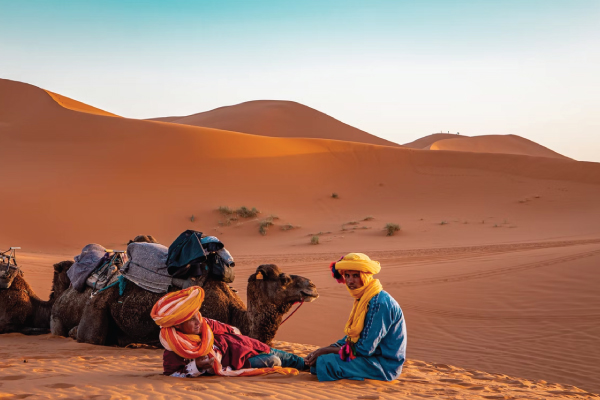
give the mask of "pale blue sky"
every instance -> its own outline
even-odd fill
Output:
[[[298,101],[366,131],[402,144],[440,130],[470,135],[495,134],[518,134],[576,159],[600,162],[600,0],[542,0],[298,1],[12,1],[0,0],[0,77],[28,82],[127,117],[140,118],[189,114],[250,100],[275,99]]]

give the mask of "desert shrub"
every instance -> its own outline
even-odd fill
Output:
[[[193,214],[190,219],[191,222],[194,222],[195,221],[195,217]]]
[[[369,221],[374,219],[374,217],[372,216],[368,216],[366,217],[361,221]]]
[[[294,225],[288,223],[281,226],[281,230],[286,231],[298,228],[298,226],[294,226]]]
[[[331,194],[331,197],[335,199],[339,199],[339,197],[338,193],[335,192]]]
[[[448,222],[444,220],[442,221],[441,221],[440,225],[444,225],[448,224]]]
[[[234,212],[230,207],[226,206],[220,206],[218,209],[219,212],[224,215],[230,215],[234,213]]]
[[[266,235],[269,228],[270,227],[274,225],[274,220],[279,218],[277,216],[273,215],[271,215],[260,222],[259,228],[259,232],[262,236]]]
[[[357,225],[360,223],[357,221],[351,221],[344,224],[345,225]]]
[[[250,209],[244,206],[243,206],[234,211],[239,216],[243,218],[251,218],[256,217],[259,212],[256,208],[254,208]]]
[[[313,236],[312,237],[310,243],[313,245],[318,245],[319,243],[319,236],[315,235]]]
[[[392,236],[398,231],[401,229],[399,225],[394,223],[387,223],[385,227],[387,237],[388,236]]]

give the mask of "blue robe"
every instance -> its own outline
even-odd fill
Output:
[[[319,381],[332,381],[340,379],[347,379],[360,380],[369,379],[389,381],[396,379],[400,376],[406,355],[407,333],[403,313],[397,302],[386,291],[382,291],[370,300],[363,330],[355,346],[357,356],[354,360],[342,361],[338,353],[322,355],[317,359],[316,366],[311,366],[311,373],[316,374]],[[346,343],[346,337],[331,345],[339,348]]]

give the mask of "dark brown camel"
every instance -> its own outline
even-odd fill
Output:
[[[162,295],[143,290],[129,281],[121,297],[117,285],[91,298],[89,289],[82,294],[71,289],[56,303],[52,313],[52,333],[65,336],[73,328],[77,326],[77,304],[85,303],[84,309],[79,313],[81,317],[76,332],[72,334],[80,342],[96,344],[118,344],[122,346],[132,343],[158,344],[159,328],[150,317],[151,308]],[[288,312],[293,304],[301,301],[310,302],[319,297],[315,285],[305,277],[282,273],[276,265],[269,264],[259,266],[256,272],[248,278],[248,309],[227,284],[209,278],[203,286],[206,293],[205,299],[200,311],[203,316],[238,327],[242,333],[268,344],[272,341],[281,323],[283,315]]]
[[[72,261],[64,261],[54,265],[54,273],[49,301],[42,301],[34,292],[24,278],[24,274],[20,269],[14,268],[9,269],[0,279],[0,323],[0,333],[19,332],[26,334],[41,334],[49,332],[51,309],[56,300],[69,288],[70,281],[66,273],[73,263]]]

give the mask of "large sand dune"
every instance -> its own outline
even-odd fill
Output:
[[[450,138],[436,141],[429,146],[430,150],[446,150],[468,152],[491,153],[516,154],[540,157],[549,157],[553,158],[566,159],[566,157],[534,142],[516,135],[481,135],[483,136],[470,137]]]
[[[113,248],[124,248],[127,240],[138,234],[152,234],[167,245],[184,229],[195,229],[219,236],[239,261],[237,288],[245,298],[245,278],[259,263],[276,262],[289,272],[313,278],[322,296],[318,301],[304,306],[281,330],[278,339],[323,345],[339,337],[352,302],[346,291],[331,280],[327,263],[350,251],[364,251],[383,262],[382,283],[405,309],[409,333],[409,357],[501,374],[575,385],[587,390],[600,391],[598,359],[600,319],[597,264],[600,241],[600,164],[547,157],[450,151],[425,151],[336,140],[268,137],[186,125],[119,118],[65,108],[45,91],[23,83],[1,80],[0,85],[0,146],[4,149],[0,201],[2,213],[1,247],[20,245],[30,254],[20,260],[36,291],[47,297],[52,262],[75,255],[86,244],[94,242]],[[228,221],[215,210],[220,206],[238,207],[243,205],[263,211],[257,218]],[[258,233],[259,221],[273,213],[279,217],[264,237]],[[388,222],[401,223],[402,231],[387,238],[382,228]],[[319,246],[309,245],[312,236],[319,236]],[[280,229],[289,222],[295,229]]]
[[[399,145],[378,137],[348,125],[314,109],[295,102],[288,101],[261,100],[263,101],[251,101],[231,106],[221,107],[216,109],[187,116],[155,118],[151,120],[226,130],[273,137],[314,138],[341,140],[380,145],[393,146]]]

